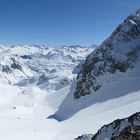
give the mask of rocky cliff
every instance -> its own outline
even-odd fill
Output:
[[[85,61],[82,65],[82,67],[79,72],[77,78],[77,86],[74,94],[74,98],[77,99],[83,96],[95,93],[98,90],[105,84],[103,83],[111,82],[112,79],[109,77],[114,77],[119,73],[124,73],[129,70],[135,68],[135,66],[140,64],[140,56],[139,58],[140,50],[140,10],[138,10],[133,14],[129,15],[124,21],[123,23],[118,26],[108,39],[107,39],[96,49],[89,55],[87,57]]]

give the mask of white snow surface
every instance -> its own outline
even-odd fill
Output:
[[[116,119],[126,117],[140,110],[140,69],[139,64],[135,69],[131,69],[124,74],[118,72],[115,77],[112,78],[112,82],[106,83],[97,94],[83,97],[79,100],[73,100],[73,93],[75,89],[76,83],[74,79],[75,75],[71,73],[75,65],[84,59],[87,54],[91,52],[94,48],[71,48],[65,47],[57,49],[58,48],[45,48],[32,46],[23,46],[9,47],[1,46],[0,49],[0,64],[10,66],[12,62],[11,57],[15,59],[22,67],[23,70],[13,69],[11,73],[7,73],[0,71],[0,139],[5,140],[53,140],[71,140],[80,135],[94,133],[102,126],[111,122]],[[71,77],[71,81],[63,86],[58,85],[58,89],[55,84],[49,84],[52,83],[60,83],[62,77],[70,79]],[[36,80],[40,75],[44,75],[50,77],[48,83],[46,79],[38,85]],[[24,59],[19,56],[30,55],[31,59]],[[49,116],[54,114],[55,119],[48,118]],[[68,55],[70,52],[68,59],[64,59],[65,55]],[[45,71],[46,66],[50,70]],[[31,64],[34,69],[30,69]],[[50,52],[47,59],[48,51]],[[33,70],[38,68],[38,71]],[[60,53],[60,55],[56,54]],[[35,80],[35,82],[31,82]]]
[[[92,52],[94,48],[92,47],[69,46],[65,46],[54,48],[56,47],[35,46],[21,45],[23,46],[6,46],[0,45],[0,75],[1,79],[5,80],[5,82],[13,84],[24,87],[24,86],[31,85],[36,85],[42,89],[49,91],[56,90],[66,86],[69,85],[75,76],[72,72],[74,68],[79,62],[83,61],[88,54]],[[16,64],[16,69],[15,67]]]

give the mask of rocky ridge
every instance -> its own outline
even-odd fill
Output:
[[[124,119],[120,119],[116,120],[113,122],[109,124],[104,126],[99,130],[98,131],[96,134],[84,135],[80,136],[74,140],[140,140],[140,112],[139,112],[137,113],[136,113],[132,115],[131,116]]]
[[[140,56],[139,58],[140,50],[140,10],[138,10],[133,14],[129,15],[124,21],[123,23],[118,26],[108,39],[107,39],[96,49],[90,54],[87,56],[86,61],[79,65],[80,69],[77,78],[77,86],[74,94],[74,98],[77,99],[83,96],[95,93],[98,90],[107,82],[111,82],[110,76],[111,74],[113,78],[114,77],[119,73],[123,73],[136,67],[136,65],[140,65]]]

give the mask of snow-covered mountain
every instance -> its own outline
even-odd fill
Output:
[[[92,47],[86,48],[87,47],[73,46],[66,47],[68,46],[66,46],[54,48],[52,47],[30,46],[26,45],[22,46],[2,46],[1,44],[0,49],[0,76],[5,82],[18,85],[19,86],[27,86],[35,84],[39,86],[41,88],[49,91],[50,90],[56,90],[68,85],[69,85],[74,77],[74,74],[72,74],[72,71],[76,65],[86,57],[93,49]]]
[[[74,140],[139,140],[140,138],[140,114],[139,112],[134,114],[129,117],[122,119],[118,119],[111,123],[102,127],[97,133],[93,135],[93,134],[79,136],[79,137]]]
[[[116,80],[123,77],[118,75],[125,73],[124,76],[128,71],[133,70],[139,65],[140,65],[140,11],[139,9],[136,13],[132,14],[125,19],[123,23],[118,26],[108,39],[105,40],[100,46],[100,47],[95,50],[86,58],[85,62],[82,66],[82,68],[78,75],[77,79],[78,79],[76,90],[74,96],[76,99],[86,95],[92,94],[96,94],[96,91],[100,89],[102,87],[107,83],[113,81],[111,80]]]
[[[139,72],[140,70],[140,10],[137,10],[136,13],[132,14],[125,19],[123,23],[119,25],[109,38],[105,40],[102,44],[89,55],[87,57],[85,61],[82,65],[77,77],[77,85],[74,94],[74,98],[77,100],[85,99],[84,104],[88,102],[90,107],[89,107],[92,111],[96,111],[95,115],[97,115],[97,108],[99,109],[97,103],[100,105],[102,104],[102,102],[106,103],[111,101],[112,104],[108,104],[116,110],[116,108],[114,108],[116,102],[112,102],[114,100],[118,100],[119,105],[121,100],[118,99],[124,98],[124,103],[126,99],[129,100],[127,97],[131,95],[132,98],[135,98],[136,94],[134,93],[140,93],[140,82],[139,84],[140,76]],[[108,125],[105,125],[94,134],[86,134],[78,137],[76,140],[131,140],[140,139],[140,113],[137,113],[125,119],[118,119]],[[133,109],[129,112],[135,113],[135,111],[132,111],[134,108],[139,112],[140,108],[137,110],[132,104]],[[126,112],[125,103],[124,105],[124,109],[120,114]],[[102,106],[103,108],[103,112],[107,112],[105,110],[106,106]],[[112,116],[113,111],[110,111],[110,116]],[[104,113],[102,113],[102,117],[105,117]],[[92,121],[96,121],[94,116]],[[95,127],[92,124],[91,127]],[[91,100],[88,99],[90,96]],[[133,102],[134,100],[129,99]],[[116,115],[118,112],[116,111]],[[91,105],[92,103],[92,109]]]
[[[94,48],[92,47],[69,46],[55,47],[21,45],[15,46],[6,46],[0,45],[0,139],[7,140],[11,139],[18,140],[18,139],[25,140],[40,140],[38,139],[47,140],[45,139],[51,140],[55,137],[60,137],[56,136],[59,130],[59,123],[55,120],[46,119],[48,116],[54,113],[64,97],[67,93],[68,90],[63,90],[67,88],[74,79],[75,79],[76,75],[72,73],[73,69],[79,62],[83,61],[88,54],[92,52]]]
[[[68,95],[60,106],[60,108],[55,114],[49,117],[55,118],[60,121],[63,121],[70,118],[83,109],[89,107],[93,106],[99,102],[101,106],[101,103],[120,98],[124,96],[129,96],[129,93],[134,93],[140,91],[140,72],[139,74],[140,68],[140,10],[137,10],[136,13],[132,14],[125,19],[123,23],[118,26],[108,39],[107,39],[98,47],[90,54],[87,57],[85,61],[83,61],[75,68],[78,73],[77,80],[72,85],[72,89],[69,95]],[[119,105],[115,104],[114,103],[114,107]],[[109,105],[113,107],[112,103]],[[133,109],[135,110],[133,113],[138,110]],[[72,111],[66,111],[70,109]],[[133,103],[133,98],[132,101]]]

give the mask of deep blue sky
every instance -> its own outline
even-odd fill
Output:
[[[139,8],[140,8],[140,0],[0,0],[0,44],[27,44],[62,45],[71,45],[78,44],[83,45],[100,44],[114,29],[117,25],[123,21],[125,17]]]

